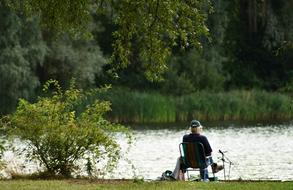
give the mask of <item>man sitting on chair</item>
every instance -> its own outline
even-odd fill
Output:
[[[199,121],[195,120],[192,120],[191,123],[190,127],[191,133],[183,136],[183,142],[189,143],[196,142],[200,143],[203,145],[205,152],[207,165],[211,165],[214,174],[220,170],[223,169],[223,166],[218,166],[215,162],[214,164],[211,156],[212,150],[208,140],[205,135],[201,135],[202,130],[202,126]],[[187,168],[184,168],[184,164],[182,163],[182,159],[180,156],[177,160],[176,166],[171,176],[175,179],[184,179],[184,175],[182,171]],[[205,169],[200,169],[200,175],[202,180],[205,181],[209,181],[208,170],[207,168],[203,168]]]

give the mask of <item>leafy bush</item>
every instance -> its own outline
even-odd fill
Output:
[[[3,127],[4,129],[3,120],[6,118],[4,117],[0,119],[0,170],[2,170],[4,168],[5,164],[3,160],[2,160],[4,152],[6,150],[5,148],[6,136],[7,135],[3,134]],[[0,177],[2,177],[1,175],[0,173]]]
[[[16,112],[9,116],[9,134],[28,144],[23,148],[16,149],[18,152],[25,155],[30,160],[39,161],[41,165],[45,167],[45,171],[52,175],[60,175],[66,177],[72,176],[72,172],[83,168],[78,164],[81,161],[87,161],[93,164],[100,160],[106,159],[107,163],[104,169],[108,170],[112,170],[120,157],[120,146],[115,140],[112,134],[118,131],[128,135],[128,130],[123,126],[111,123],[104,119],[103,115],[110,110],[110,102],[97,100],[93,103],[86,106],[84,110],[77,113],[76,109],[88,96],[96,91],[86,92],[76,88],[73,81],[68,90],[62,91],[57,81],[51,80],[44,85],[44,91],[48,92],[54,86],[52,96],[46,97],[40,97],[36,103],[30,103],[25,100],[21,99],[18,105]],[[99,88],[97,91],[103,90]]]
[[[4,145],[4,141],[2,140],[0,140],[0,170],[1,170],[4,164],[2,160],[3,154],[5,149],[3,143]]]

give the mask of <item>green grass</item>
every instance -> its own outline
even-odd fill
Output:
[[[249,121],[272,120],[289,120],[293,115],[291,108],[292,100],[290,95],[278,93],[271,93],[259,90],[220,92],[214,93],[203,91],[179,97],[175,97],[156,93],[131,91],[126,89],[118,89],[114,88],[104,94],[100,94],[99,97],[111,101],[112,105],[112,110],[108,115],[109,119],[116,122],[129,123],[158,123],[181,122],[185,122],[195,118],[202,121],[225,121],[232,120]]]
[[[150,93],[140,92],[123,89],[111,89],[105,94],[101,94],[100,97],[106,100],[109,100],[112,104],[112,111],[108,115],[111,121],[127,123],[129,122],[136,123],[161,123],[176,122],[176,108],[172,97],[164,96],[160,94],[156,93]]]
[[[201,120],[211,121],[220,120],[242,120],[246,121],[265,120],[274,120],[272,119],[285,120],[290,119],[292,115],[291,106],[291,97],[287,95],[283,94],[275,93],[270,93],[263,91],[232,91],[230,92],[221,92],[217,93],[201,92],[181,97],[180,96],[180,101],[176,101],[177,114],[187,113],[187,115],[180,117],[180,121],[185,121],[194,118]]]
[[[196,189],[201,190],[293,190],[293,182],[212,182],[208,183],[198,182],[139,182],[135,183],[131,181],[127,182],[100,183],[82,180],[75,181],[73,180],[64,180],[60,181],[54,180],[49,181],[43,180],[38,181],[24,180],[14,180],[10,181],[0,181],[0,189],[3,190],[179,190],[183,189],[188,190],[192,190]]]

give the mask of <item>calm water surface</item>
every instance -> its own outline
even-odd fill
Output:
[[[229,160],[233,162],[230,172],[230,179],[249,179],[256,180],[260,179],[279,180],[293,180],[293,125],[288,124],[286,125],[276,125],[254,126],[239,127],[230,125],[225,127],[221,126],[214,128],[204,127],[204,133],[208,138],[212,147],[214,161],[221,163],[219,150],[227,151],[225,154]],[[136,140],[130,149],[127,158],[132,161],[135,167],[135,174],[146,179],[156,179],[164,170],[173,170],[176,162],[176,158],[179,156],[178,145],[182,140],[183,135],[190,132],[186,128],[179,130],[174,128],[157,130],[151,129],[139,130],[135,130],[134,133]],[[114,177],[123,177],[127,178],[133,176],[130,165],[125,161],[121,161],[118,168],[114,174]],[[224,172],[222,171],[217,174],[220,179],[224,179]],[[226,162],[226,177],[228,178],[229,166]],[[120,141],[121,145],[125,148],[125,141]]]
[[[249,179],[256,180],[260,179],[279,180],[293,180],[293,126],[292,124],[280,125],[244,126],[240,126],[228,124],[210,127],[204,127],[204,133],[208,138],[213,149],[213,155],[214,161],[221,163],[219,150],[226,151],[225,155],[233,162],[230,172],[230,179]],[[178,145],[182,140],[183,135],[189,133],[186,126],[178,125],[167,129],[155,129],[149,128],[141,130],[134,130],[134,134],[135,140],[125,156],[126,159],[121,160],[117,168],[112,175],[107,175],[108,178],[125,178],[142,177],[145,179],[155,179],[161,175],[166,170],[173,170],[179,153]],[[17,165],[15,160],[12,154],[8,152],[4,155],[11,169]],[[118,139],[123,151],[126,152],[127,142],[122,139]],[[222,171],[216,174],[220,179],[224,179],[224,173]],[[34,172],[37,167],[31,166],[26,168],[30,172]],[[227,164],[226,171],[227,179],[229,178],[228,174],[229,168]]]

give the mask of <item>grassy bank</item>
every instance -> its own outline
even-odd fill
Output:
[[[102,183],[87,181],[76,181],[72,180],[64,181],[32,181],[28,180],[22,181],[14,180],[16,181],[0,181],[0,190],[34,190],[38,189],[47,190],[69,190],[67,189],[74,190],[125,190],[179,190],[183,189],[188,190],[198,189],[203,190],[276,190],[274,189],[283,190],[293,190],[293,182],[224,182],[207,183],[197,182],[140,182],[136,183],[132,182],[112,182]]]
[[[112,89],[105,94],[99,95],[103,98],[112,101],[112,111],[108,115],[110,119],[117,122],[138,123],[156,123],[179,122],[185,122],[195,118],[204,121],[215,121],[240,120],[247,121],[270,120],[276,119],[281,120],[289,120],[292,116],[291,104],[292,98],[288,95],[284,94],[253,90],[254,91],[235,91],[214,93],[206,92],[199,92],[192,94],[179,97],[168,96],[155,93],[138,92],[124,89]]]

